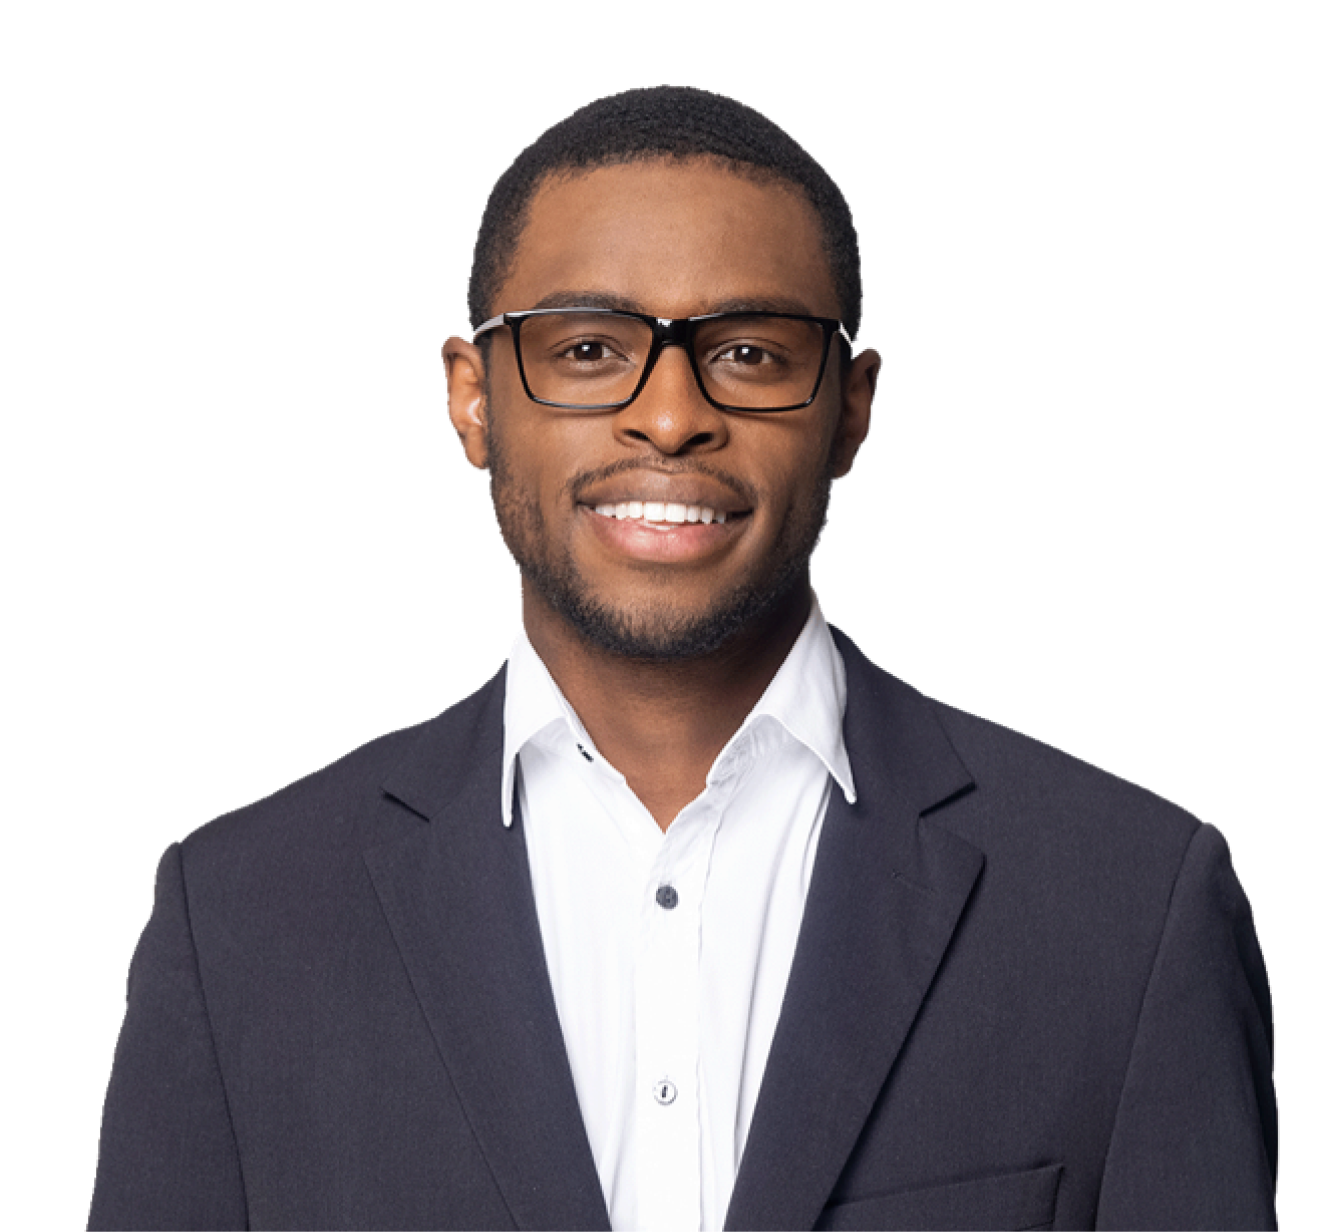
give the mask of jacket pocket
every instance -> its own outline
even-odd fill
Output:
[[[962,1230],[1025,1230],[1051,1227],[1054,1221],[1057,1192],[1062,1165],[1050,1166],[952,1184],[914,1189],[827,1205],[816,1227],[823,1229],[856,1230],[872,1229],[881,1232],[886,1229],[935,1230],[958,1232]]]

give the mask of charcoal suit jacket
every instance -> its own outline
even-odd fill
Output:
[[[728,1228],[908,1228],[1263,1227],[1272,1225],[1276,1144],[1268,985],[1249,910],[1219,833],[1171,805],[1043,745],[932,701],[873,666],[837,633],[847,670],[845,734],[859,798],[852,806],[833,788],[785,998],[728,1213]],[[607,1228],[609,1219],[578,1107],[540,940],[522,828],[502,826],[500,804],[504,680],[503,675],[434,720],[379,740],[271,797],[210,824],[169,850],[160,865],[154,911],[132,962],[127,1009],[105,1107],[91,1225],[98,1228]]]

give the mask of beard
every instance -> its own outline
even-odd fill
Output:
[[[774,552],[755,570],[722,593],[714,594],[699,611],[653,599],[639,604],[613,604],[594,594],[568,551],[553,551],[544,516],[531,491],[510,471],[492,415],[489,420],[488,462],[493,503],[501,532],[525,582],[587,642],[608,653],[635,660],[670,662],[699,659],[714,654],[737,634],[771,615],[807,578],[809,562],[826,521],[831,485],[831,460],[825,460],[804,501],[788,507]],[[713,474],[738,491],[748,487],[706,465],[688,463],[681,472]],[[574,477],[567,485],[567,491],[580,490],[603,472]],[[609,467],[611,474],[632,467]]]

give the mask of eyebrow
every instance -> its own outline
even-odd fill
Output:
[[[820,315],[804,302],[793,297],[771,296],[767,297],[740,297],[718,300],[702,306],[702,310],[691,315],[698,316],[721,313],[777,312],[816,317]],[[588,291],[559,291],[543,297],[534,307],[539,309],[576,307],[606,309],[654,315],[646,306],[627,296]]]

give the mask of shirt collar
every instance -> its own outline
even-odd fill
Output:
[[[856,800],[855,785],[842,733],[847,691],[844,664],[815,598],[812,609],[798,638],[768,687],[717,760],[718,766],[728,752],[743,743],[758,724],[772,719],[823,763],[851,804]],[[504,826],[512,826],[516,761],[521,749],[548,729],[560,723],[580,749],[599,756],[585,728],[529,641],[522,628],[516,636],[507,667],[504,718],[501,801]]]
[[[504,746],[502,766],[502,817],[506,828],[512,826],[516,760],[521,749],[549,728],[564,723],[569,734],[578,745],[596,755],[589,735],[528,639],[521,627],[513,644],[507,667],[504,709]]]

